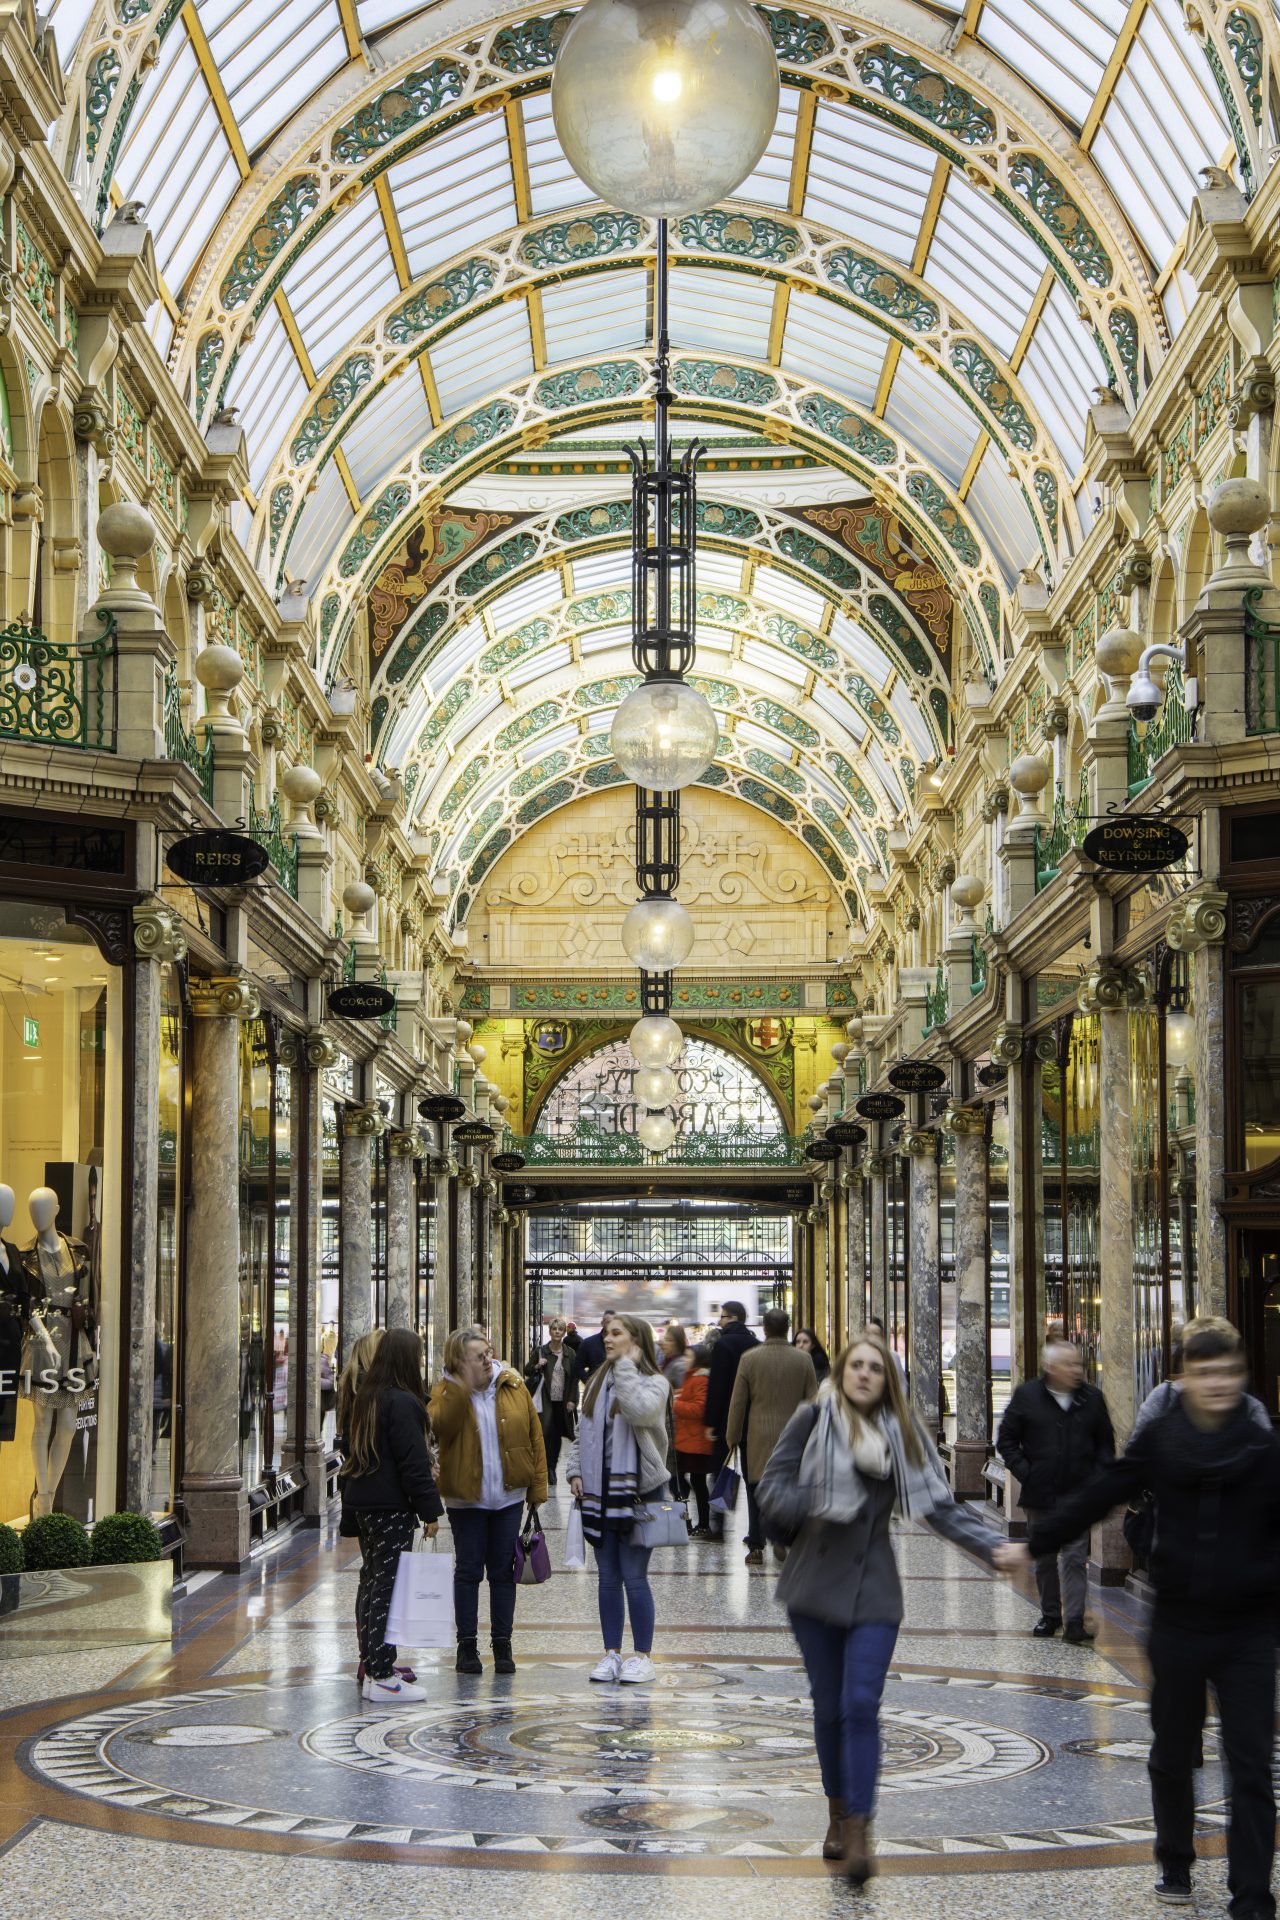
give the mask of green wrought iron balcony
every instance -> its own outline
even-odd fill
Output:
[[[807,1156],[806,1140],[786,1135],[758,1138],[745,1128],[720,1135],[682,1135],[663,1153],[652,1153],[633,1134],[610,1133],[582,1123],[575,1133],[561,1136],[505,1134],[502,1149],[522,1154],[528,1168],[643,1168],[660,1167],[723,1169],[782,1169],[803,1167]]]
[[[1082,770],[1078,795],[1074,803],[1068,802],[1062,786],[1056,787],[1052,820],[1047,833],[1036,831],[1036,887],[1037,893],[1057,876],[1062,860],[1069,849],[1082,843],[1089,827],[1087,776]]]
[[[212,734],[207,734],[203,745],[198,742],[194,733],[186,728],[182,717],[181,700],[175,668],[172,664],[166,669],[164,687],[164,730],[166,754],[169,760],[185,765],[195,774],[207,803],[212,804],[214,771]]]
[[[1132,798],[1150,783],[1157,762],[1171,749],[1191,741],[1194,736],[1194,716],[1186,710],[1184,702],[1184,681],[1182,667],[1175,661],[1170,662],[1165,683],[1165,698],[1159,714],[1139,732],[1136,721],[1131,717],[1128,744],[1128,794]]]
[[[115,751],[115,621],[108,612],[97,613],[103,632],[92,640],[64,642],[51,639],[38,629],[19,622],[0,629],[0,738],[23,743],[67,747],[90,751]]]
[[[1246,652],[1246,729],[1250,736],[1280,732],[1280,625],[1264,620],[1258,610],[1262,593],[1267,589],[1259,587],[1247,593],[1244,600]]]
[[[267,812],[260,812],[251,793],[250,800],[249,834],[266,848],[270,865],[280,883],[296,901],[298,894],[298,836],[286,834],[283,827],[279,793],[274,793]]]

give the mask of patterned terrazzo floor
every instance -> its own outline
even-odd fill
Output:
[[[817,1849],[826,1818],[812,1749],[806,1689],[769,1570],[747,1570],[739,1543],[667,1552],[655,1559],[659,1679],[648,1689],[592,1689],[585,1678],[597,1648],[592,1578],[559,1571],[546,1587],[520,1591],[515,1679],[459,1679],[446,1657],[421,1660],[427,1703],[400,1711],[367,1707],[352,1682],[352,1549],[328,1533],[297,1536],[242,1579],[216,1578],[179,1606],[175,1645],[0,1665],[0,1920],[29,1913],[32,1886],[55,1911],[150,1920],[188,1910],[214,1920],[324,1914],[456,1916],[530,1900],[529,1872],[554,1873],[560,1914],[719,1915],[730,1902],[741,1920],[821,1920],[848,1911],[856,1896],[827,1880]],[[931,1535],[911,1530],[899,1538],[908,1612],[885,1702],[885,1775],[876,1831],[883,1873],[859,1904],[879,1915],[964,1920],[1036,1920],[1081,1897],[1120,1917],[1153,1912],[1143,1666],[1132,1603],[1096,1594],[1097,1646],[1031,1641],[1032,1600]],[[1199,1914],[1223,1912],[1222,1781],[1212,1736],[1200,1788],[1203,1863],[1196,1882]]]

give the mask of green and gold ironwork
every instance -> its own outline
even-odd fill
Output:
[[[1131,717],[1128,740],[1128,792],[1131,797],[1142,791],[1150,782],[1156,764],[1166,752],[1191,740],[1194,735],[1194,716],[1185,709],[1183,670],[1176,660],[1170,663],[1165,686],[1165,697],[1159,715],[1139,732],[1137,723]]]
[[[787,1134],[758,1139],[745,1129],[741,1134],[680,1136],[663,1154],[652,1154],[635,1135],[604,1131],[582,1123],[574,1133],[562,1136],[505,1134],[502,1150],[522,1153],[528,1168],[592,1168],[646,1167],[658,1162],[667,1167],[741,1169],[802,1167],[807,1157],[807,1141]]]
[[[196,776],[206,801],[212,805],[213,789],[213,735],[207,732],[202,745],[183,722],[180,695],[175,667],[171,664],[165,672],[164,691],[164,727],[166,755],[169,760],[187,766]]]
[[[1260,587],[1248,591],[1244,601],[1246,653],[1246,731],[1251,735],[1280,733],[1280,624],[1263,619],[1259,611],[1261,596],[1266,589]]]
[[[283,887],[296,900],[298,893],[298,835],[286,835],[282,822],[280,796],[275,792],[266,813],[261,813],[251,793],[248,828],[250,835],[266,848],[270,866]]]
[[[1040,890],[1056,877],[1064,857],[1070,847],[1082,843],[1089,826],[1087,776],[1082,771],[1078,796],[1074,803],[1068,801],[1061,785],[1056,788],[1051,824],[1047,832],[1036,829],[1036,891]]]
[[[944,1024],[949,1016],[949,988],[943,964],[939,962],[933,987],[925,992],[925,1029],[926,1033]]]
[[[102,633],[87,641],[65,643],[49,639],[38,629],[19,622],[0,629],[0,738],[91,750],[115,751],[114,724],[108,725],[109,670],[115,659],[115,621],[107,611],[98,610]]]

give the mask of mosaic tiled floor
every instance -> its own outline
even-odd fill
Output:
[[[743,1920],[843,1913],[854,1896],[827,1880],[818,1849],[825,1822],[803,1674],[768,1570],[747,1570],[738,1544],[665,1553],[656,1562],[658,1680],[639,1689],[593,1688],[586,1676],[597,1649],[592,1578],[563,1572],[519,1597],[516,1677],[460,1679],[446,1656],[422,1657],[425,1704],[396,1710],[366,1705],[351,1679],[353,1570],[347,1543],[314,1534],[297,1537],[241,1581],[217,1578],[180,1606],[175,1648],[86,1656],[80,1671],[0,1676],[0,1920],[26,1913],[31,1874],[59,1891],[63,1908],[146,1920],[176,1911],[155,1886],[157,1871],[200,1872],[199,1912],[213,1920],[315,1913],[312,1867],[322,1859],[346,1910],[367,1916],[470,1913],[533,1870],[571,1875],[556,1903],[573,1916],[611,1905],[640,1916],[732,1902]],[[990,1920],[1062,1910],[1067,1873],[1089,1868],[1085,1888],[1120,1916],[1152,1907],[1143,1669],[1132,1603],[1098,1594],[1094,1648],[1031,1641],[1032,1601],[931,1535],[908,1531],[899,1540],[909,1612],[884,1701],[885,1771],[876,1834],[883,1875],[864,1898],[880,1913]],[[1217,1912],[1224,1788],[1211,1733],[1200,1787],[1201,1911]],[[110,1860],[113,1881],[90,1892],[87,1863]]]

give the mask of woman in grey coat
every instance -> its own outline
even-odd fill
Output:
[[[771,1538],[791,1547],[778,1586],[806,1666],[814,1707],[815,1737],[830,1818],[822,1853],[856,1885],[872,1875],[870,1826],[880,1765],[879,1710],[883,1687],[903,1613],[902,1592],[889,1532],[893,1512],[918,1520],[997,1567],[1016,1564],[1018,1549],[998,1544],[987,1526],[953,1500],[935,1451],[908,1407],[898,1368],[882,1335],[870,1330],[857,1336],[837,1357],[816,1401],[799,1408],[784,1430],[758,1486],[758,1502]]]

